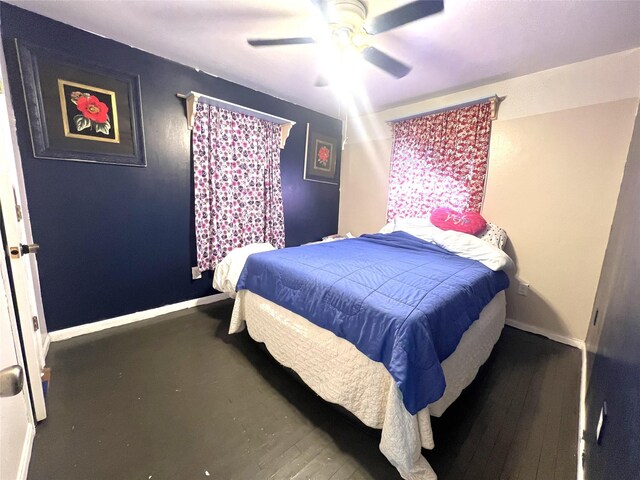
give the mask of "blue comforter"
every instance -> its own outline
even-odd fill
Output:
[[[248,259],[237,284],[237,290],[249,290],[295,313],[349,341],[372,360],[384,363],[402,393],[404,405],[413,415],[441,397],[446,386],[441,364],[456,348],[463,334],[479,316],[481,311],[499,291],[506,289],[510,281],[504,272],[494,272],[477,261],[460,257],[440,247],[400,231],[389,234],[364,235],[358,238],[252,254]]]

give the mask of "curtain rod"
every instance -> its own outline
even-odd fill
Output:
[[[280,125],[289,123],[293,125],[297,122],[247,107],[196,92],[191,91],[187,94],[176,93],[176,96],[184,99],[189,99],[189,97],[193,97],[195,102],[203,99],[207,104],[224,108],[228,110],[253,116],[265,120],[267,120]]]
[[[387,120],[386,123],[395,123],[420,117],[442,113],[449,111],[458,109],[491,101],[491,105],[492,109],[491,114],[491,119],[493,120],[497,119],[497,115],[499,104],[507,97],[500,97],[496,94],[491,96],[459,104],[453,105],[430,111],[420,113],[398,118]]]
[[[196,92],[191,91],[187,94],[176,93],[176,96],[186,100],[188,128],[192,131],[195,119],[195,104],[202,100],[207,104],[226,109],[235,112],[251,116],[277,124],[281,126],[281,131],[280,148],[283,149],[292,127],[297,122],[260,111],[229,102],[221,99],[209,96]]]

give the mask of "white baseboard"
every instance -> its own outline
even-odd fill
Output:
[[[43,355],[46,359],[50,345],[51,341],[51,337],[48,332],[43,343]]]
[[[35,428],[33,424],[29,421],[27,428],[27,434],[24,443],[22,453],[18,470],[17,480],[26,480],[32,452],[33,444],[35,436]]]
[[[584,349],[584,340],[580,340],[572,337],[568,337],[551,332],[545,329],[527,324],[511,318],[507,318],[505,322],[509,326],[528,332],[544,336],[554,341],[568,345],[580,349]]]
[[[69,339],[78,336],[100,331],[111,328],[144,320],[180,310],[213,303],[229,298],[227,294],[221,293],[209,296],[177,303],[121,316],[61,330],[49,332],[50,341],[59,341]]]

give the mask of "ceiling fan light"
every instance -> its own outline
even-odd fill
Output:
[[[346,29],[340,28],[334,30],[334,37],[338,45],[344,48],[351,44],[351,33]]]
[[[365,48],[368,46],[369,38],[368,40],[368,35],[363,32],[357,32],[352,35],[351,40],[351,41],[355,47],[359,49]]]

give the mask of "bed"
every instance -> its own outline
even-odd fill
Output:
[[[269,245],[254,245],[233,251],[214,273],[214,286],[233,295],[237,293],[229,331],[234,334],[246,328],[255,341],[263,343],[277,361],[295,371],[309,387],[325,400],[345,407],[366,425],[381,430],[380,450],[406,480],[436,480],[435,473],[421,453],[421,448],[434,449],[430,415],[440,416],[474,378],[480,366],[487,360],[503,329],[506,305],[504,290],[509,283],[503,271],[512,267],[511,260],[499,249],[469,235],[441,231],[434,227],[419,231],[419,238],[401,231],[273,252]],[[406,336],[419,347],[412,350],[410,343],[402,343],[401,358],[388,341],[373,342],[373,348],[361,339],[368,336],[360,330],[348,331],[368,300],[377,311],[361,313],[361,320],[369,330],[393,324],[387,315],[391,309],[383,299],[391,278],[414,279],[415,272],[436,271],[441,267],[431,257],[440,255],[447,262],[461,266],[462,277],[478,275],[496,280],[491,288],[484,284],[480,292],[467,291],[468,285],[433,288],[431,294],[450,297],[448,303],[463,304],[460,295],[473,298],[469,313],[458,307],[444,311],[441,322],[456,324],[459,336],[453,345],[433,345],[437,356],[444,357],[427,375],[425,366],[434,360],[423,352],[425,339],[412,327],[406,327],[414,308],[429,310],[414,292],[421,289],[420,283],[412,290],[403,285],[400,303],[409,302],[404,318],[391,333],[391,339]],[[448,282],[448,271],[431,274],[436,285]],[[339,287],[344,278],[356,279],[357,289]],[[302,264],[297,273],[288,276],[289,264]],[[372,264],[374,269],[358,276],[363,263]],[[429,337],[440,330],[437,322],[426,331]],[[396,269],[397,263],[410,265],[404,273]],[[386,257],[394,257],[393,268],[387,268]],[[320,289],[323,294],[310,295],[308,288]],[[324,306],[308,299],[323,297]],[[363,292],[359,283],[372,283]],[[419,312],[416,324],[425,323]],[[475,303],[475,297],[484,297],[484,301]],[[376,330],[373,338],[384,337]],[[413,365],[397,367],[403,361]]]

